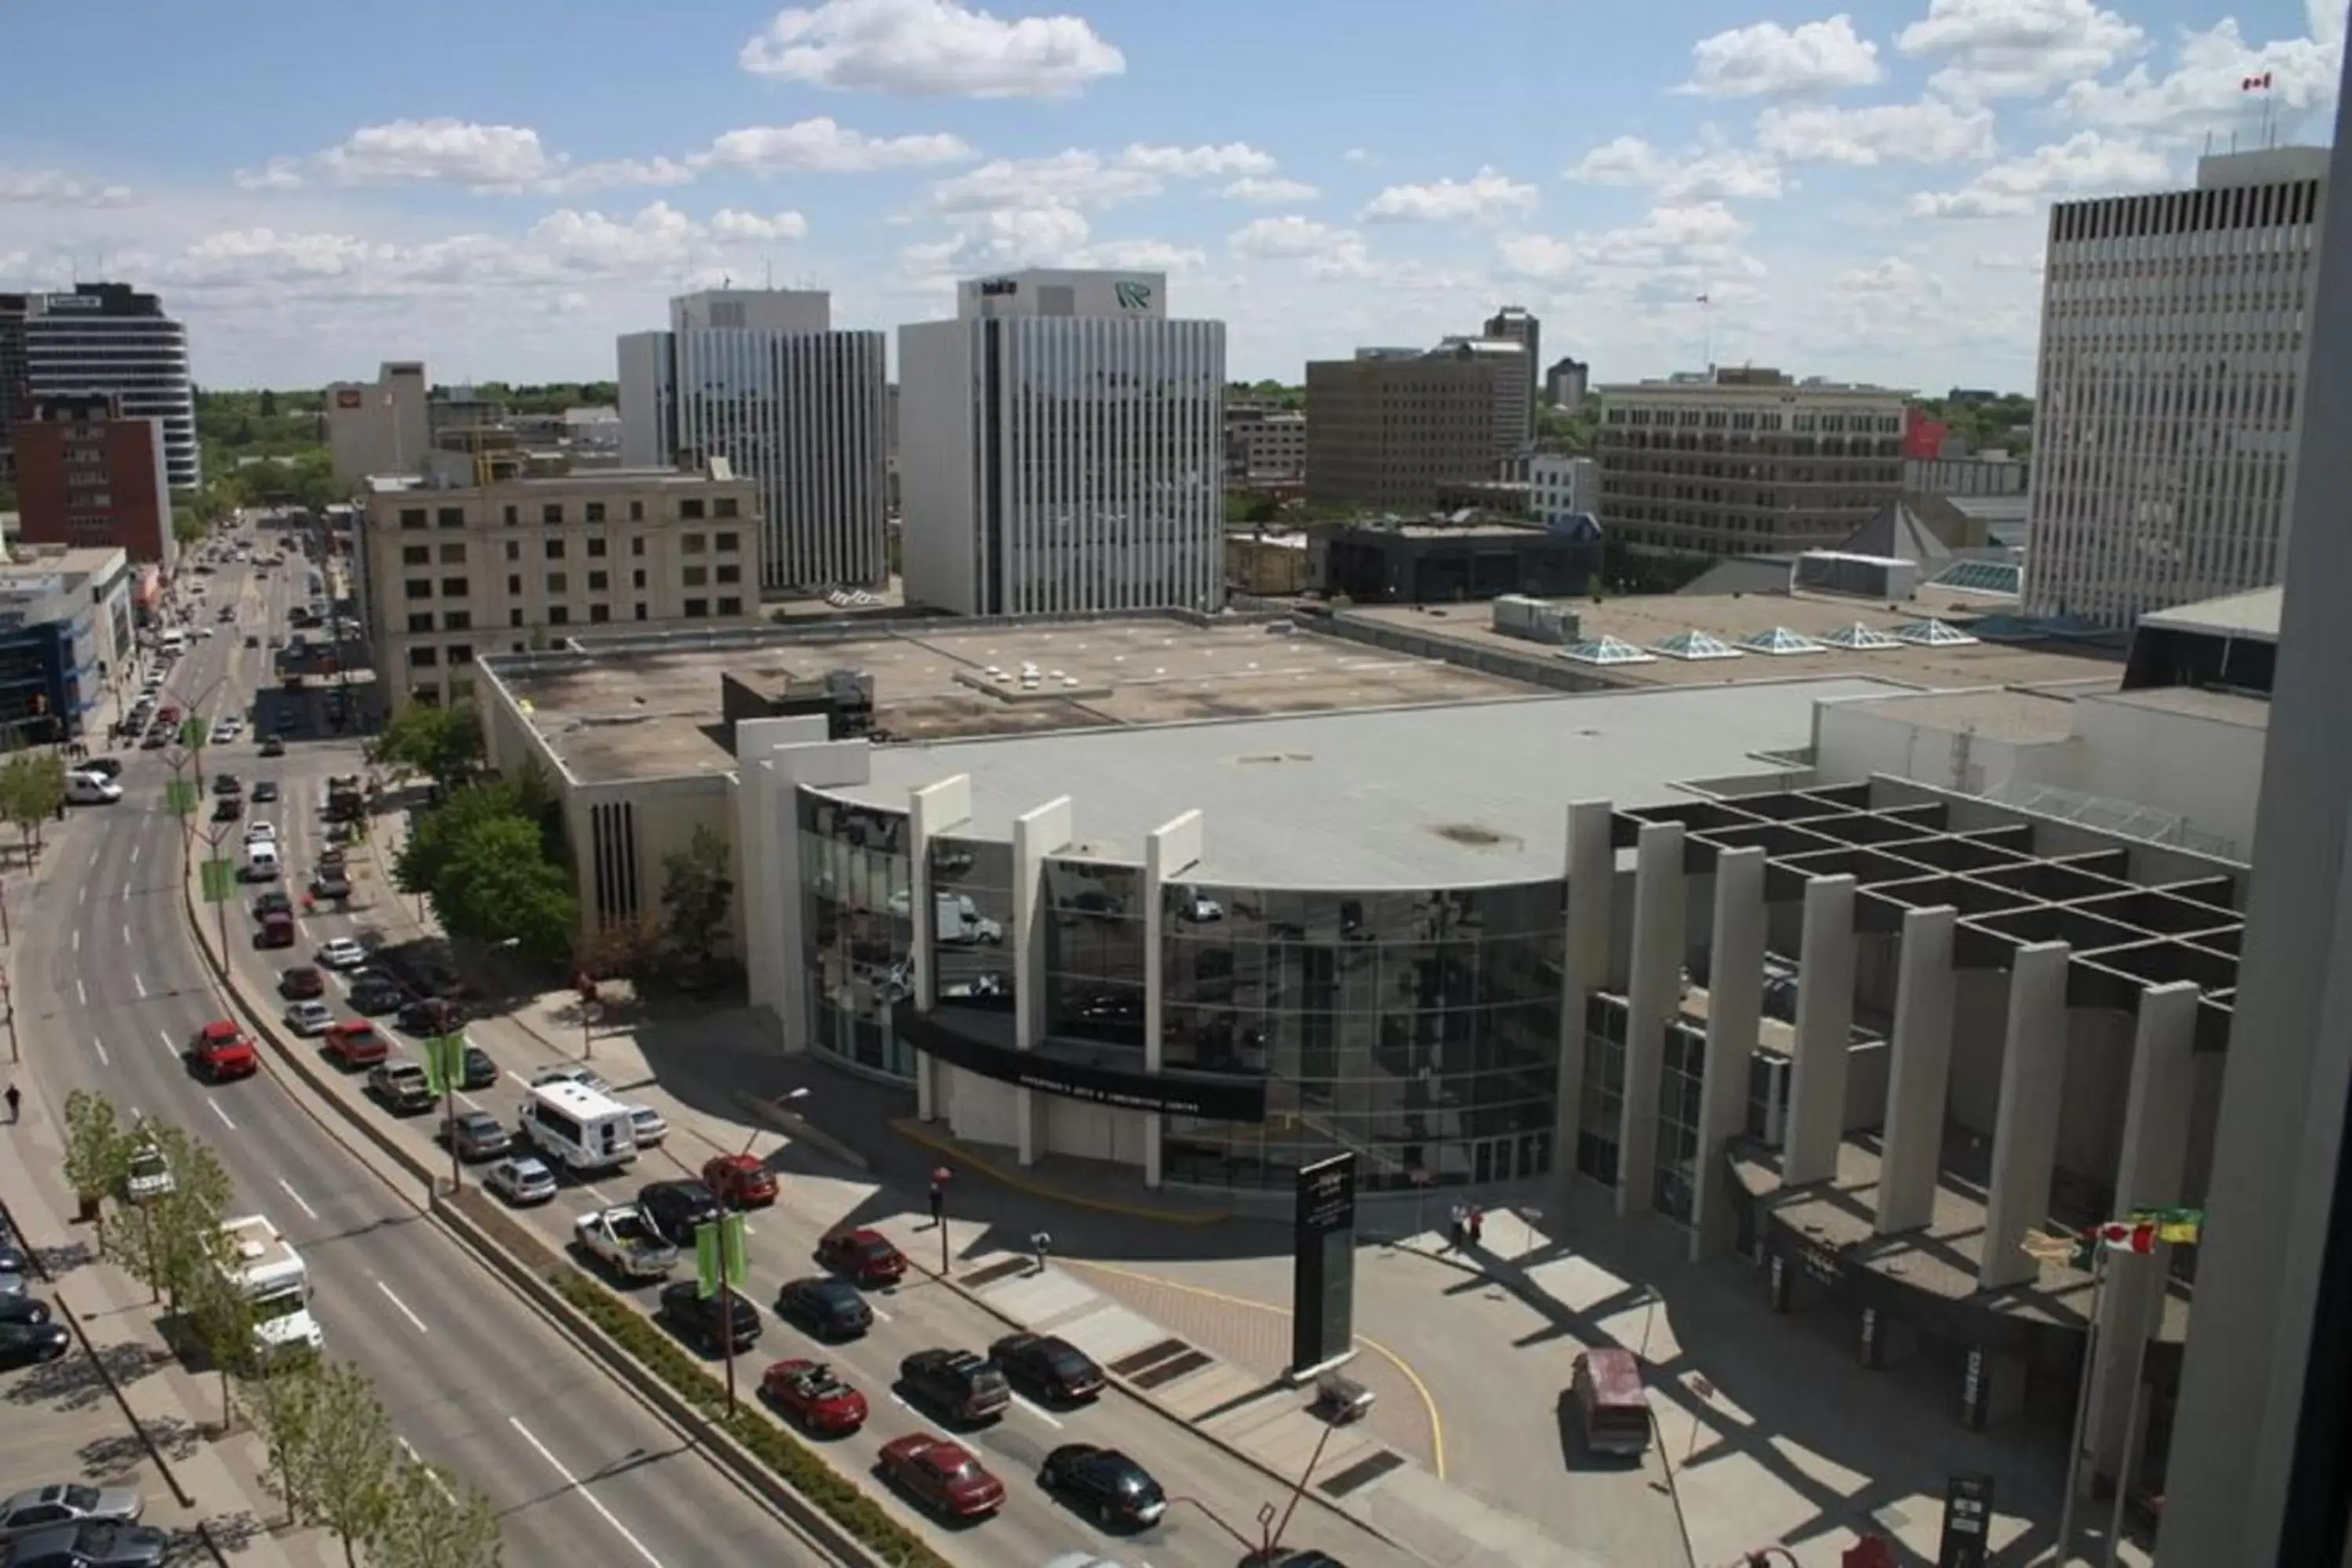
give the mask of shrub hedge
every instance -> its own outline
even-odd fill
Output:
[[[698,1360],[653,1322],[603,1287],[572,1269],[556,1269],[545,1276],[556,1290],[639,1362],[845,1531],[899,1568],[950,1568],[950,1564],[875,1500],[783,1429],[756,1406],[756,1394],[728,1415],[724,1392]]]

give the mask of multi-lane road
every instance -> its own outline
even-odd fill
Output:
[[[129,753],[123,805],[78,813],[57,848],[76,871],[44,887],[45,911],[19,957],[20,1005],[41,1031],[45,1083],[103,1089],[121,1105],[177,1119],[221,1149],[247,1206],[268,1213],[310,1260],[328,1347],[373,1372],[411,1443],[473,1477],[507,1510],[509,1560],[528,1566],[569,1558],[671,1567],[750,1559],[817,1561],[816,1555],[590,1364],[320,1128],[297,1093],[270,1076],[215,1089],[190,1079],[178,1061],[179,1043],[223,1008],[184,928],[179,822],[163,811],[166,771],[152,753]],[[987,1431],[965,1436],[1013,1494],[1004,1513],[974,1530],[945,1531],[894,1501],[889,1506],[955,1562],[1034,1568],[1069,1552],[1092,1551],[1136,1568],[1229,1568],[1239,1549],[1208,1511],[1244,1528],[1278,1489],[1267,1476],[1120,1395],[1082,1411],[1051,1411],[1024,1401]],[[874,1213],[876,1194],[853,1183],[793,1179],[777,1207],[753,1218],[752,1276],[770,1333],[742,1369],[747,1386],[768,1360],[800,1353],[830,1360],[867,1393],[876,1411],[865,1433],[831,1447],[837,1464],[870,1468],[882,1441],[930,1425],[889,1392],[898,1358],[929,1344],[979,1348],[1002,1327],[938,1286],[908,1288],[881,1301],[877,1330],[858,1344],[819,1350],[765,1311],[781,1280],[807,1272],[814,1237],[845,1212]],[[261,583],[234,567],[211,579],[210,604],[235,603],[239,618],[183,659],[169,686],[192,696],[219,685],[200,716],[247,710],[268,667],[267,639],[308,575],[299,559]],[[1129,1451],[1186,1502],[1143,1536],[1115,1541],[1039,1494],[1033,1476],[1048,1448],[1078,1440]],[[306,875],[320,844],[319,803],[327,774],[357,770],[357,746],[312,734],[291,743],[284,759],[258,759],[249,736],[205,758],[245,780],[277,779],[284,798],[247,811],[278,824],[289,880]],[[295,952],[254,952],[244,910],[227,910],[230,959],[259,994],[331,936],[372,937],[370,900],[391,895],[373,885],[352,911],[306,913]],[[602,1193],[572,1191],[525,1220],[559,1248],[574,1214],[604,1197],[625,1201],[637,1181],[682,1173],[675,1160],[658,1155]],[[1309,1502],[1294,1534],[1376,1568],[1403,1560]],[[517,1027],[493,1020],[473,1031],[505,1068],[527,1072],[548,1053]],[[431,1153],[429,1118],[396,1133]],[[706,1153],[683,1129],[673,1140],[678,1160]],[[478,1097],[503,1114],[508,1089]]]

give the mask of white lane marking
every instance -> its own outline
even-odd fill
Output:
[[[133,977],[134,986],[138,995],[142,999],[145,999],[148,994],[142,976],[134,973]]]
[[[432,1469],[415,1447],[404,1437],[397,1442],[400,1448],[409,1460],[423,1468],[436,1489],[453,1508],[458,1507],[458,1499],[438,1472]]]
[[[139,843],[134,843],[129,857],[130,863],[135,865],[140,858],[142,847]]]
[[[126,921],[121,926],[121,935],[126,947],[131,945],[131,930]]]
[[[93,1038],[93,1047],[101,1066],[110,1066],[110,1062],[102,1041]]]
[[[88,1002],[86,988],[83,981],[78,975],[76,982],[79,1004],[87,1007]]]
[[[654,1568],[662,1568],[661,1563],[594,1494],[585,1489],[581,1483],[519,1419],[510,1415],[509,1422],[531,1447],[551,1466],[571,1489],[576,1491],[644,1561]]]
[[[869,1300],[869,1308],[877,1321],[887,1322],[893,1321],[892,1316],[877,1307],[873,1307]]]
[[[221,1108],[218,1101],[208,1098],[205,1102],[218,1120],[230,1131],[235,1131],[236,1125]]]
[[[175,1058],[181,1054],[179,1048],[174,1043],[168,1032],[159,1029],[159,1039],[167,1055]]]
[[[126,901],[131,897],[131,884],[128,879],[123,885],[121,897]]]
[[[86,905],[89,889],[87,880],[80,886],[78,895],[78,903]]]
[[[1022,1394],[1015,1392],[1013,1395],[1013,1403],[1023,1410],[1057,1430],[1063,1427],[1062,1421]]]
[[[72,933],[71,940],[71,946],[73,951],[79,952],[81,943],[81,931],[77,928]]]
[[[375,1283],[378,1289],[412,1324],[420,1332],[429,1331],[424,1321],[411,1309],[382,1280],[378,1279]]]
[[[284,1178],[278,1178],[278,1184],[286,1194],[309,1218],[315,1220],[319,1217],[316,1212],[290,1184]]]

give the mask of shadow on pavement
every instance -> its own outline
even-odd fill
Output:
[[[58,1411],[79,1411],[110,1397],[109,1380],[119,1386],[133,1384],[161,1368],[171,1357],[142,1342],[125,1341],[101,1346],[90,1354],[74,1353],[29,1368],[7,1385],[5,1397],[12,1403],[26,1405],[53,1405]]]
[[[151,1456],[148,1445],[137,1432],[121,1432],[96,1438],[79,1447],[76,1452],[87,1473],[104,1476],[130,1475]],[[174,1416],[147,1416],[142,1420],[146,1436],[169,1461],[180,1462],[191,1458],[205,1440],[206,1433],[194,1424]]]

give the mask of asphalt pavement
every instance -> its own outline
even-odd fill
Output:
[[[125,1114],[141,1111],[178,1121],[217,1149],[236,1181],[241,1207],[268,1214],[309,1263],[328,1350],[372,1373],[406,1442],[479,1484],[504,1513],[509,1562],[520,1564],[627,1563],[668,1568],[752,1560],[816,1563],[822,1558],[579,1352],[388,1185],[354,1160],[270,1074],[215,1089],[192,1079],[179,1060],[180,1043],[224,1010],[185,930],[179,822],[163,809],[167,771],[156,752],[126,752],[122,804],[79,810],[52,832],[37,890],[16,900],[17,1017],[52,1098],[84,1086],[105,1092]],[[305,575],[298,557],[260,584],[235,568],[211,578],[210,605],[236,603],[240,617],[182,658],[166,689],[189,700],[211,691],[197,711],[207,720],[247,707],[268,650],[242,648],[242,634],[284,628],[283,611]],[[283,760],[258,759],[251,733],[205,758],[245,778],[323,776],[321,740],[296,740]],[[338,765],[348,765],[356,747],[340,745]],[[250,923],[231,910],[232,935]]]

